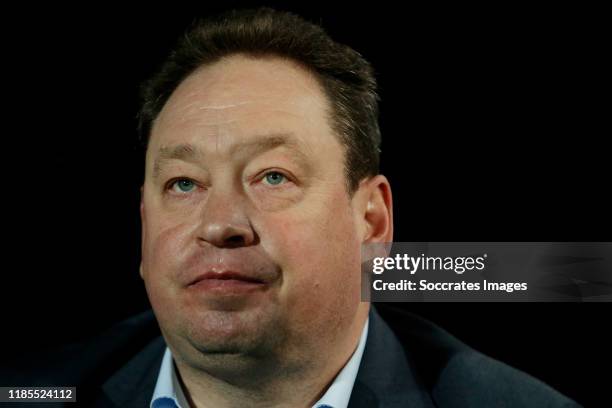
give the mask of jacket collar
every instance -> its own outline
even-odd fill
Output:
[[[396,408],[405,407],[418,408],[433,407],[434,405],[426,388],[419,380],[410,362],[411,358],[385,321],[379,315],[372,305],[370,312],[370,325],[366,345],[349,404],[349,408]]]
[[[161,365],[164,350],[166,346],[163,337],[160,336],[151,342],[140,352],[110,378],[103,386],[103,390],[109,400],[117,406],[126,407],[138,407],[140,408],[149,406]]]

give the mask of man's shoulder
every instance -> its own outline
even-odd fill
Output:
[[[543,382],[502,362],[491,358],[473,350],[458,351],[451,355],[445,367],[440,371],[440,375],[432,392],[434,399],[439,402],[441,406],[460,406],[464,407],[473,406],[497,406],[535,407],[575,407],[577,404]]]
[[[80,342],[67,345],[39,353],[15,356],[5,364],[0,376],[4,382],[8,381],[12,385],[30,386],[57,385],[66,385],[85,386],[103,383],[107,379],[114,373],[149,346],[157,355],[158,348],[162,350],[165,345],[160,335],[160,331],[152,311],[148,310],[118,323],[99,334]],[[158,342],[158,347],[150,347]],[[150,357],[157,359],[158,355]]]
[[[428,390],[437,407],[475,407],[488,406],[511,407],[575,407],[579,405],[539,380],[526,373],[476,351],[433,323],[419,316],[396,308],[378,307],[377,310],[399,340],[416,375]]]

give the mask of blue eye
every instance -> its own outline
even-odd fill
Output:
[[[195,183],[193,181],[186,179],[182,179],[175,181],[173,184],[173,188],[178,188],[179,191],[185,193],[192,191],[195,187]]]
[[[278,172],[273,172],[266,173],[265,178],[266,182],[271,185],[278,185],[285,181],[286,177],[282,174]]]

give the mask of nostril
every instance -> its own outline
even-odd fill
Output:
[[[245,246],[246,244],[245,239],[243,236],[239,235],[234,235],[225,239],[225,242],[226,246],[231,247],[236,247]]]
[[[256,244],[256,235],[249,224],[245,224],[233,225],[228,222],[210,222],[203,225],[197,232],[197,238],[203,242],[217,247],[236,248],[250,246]]]

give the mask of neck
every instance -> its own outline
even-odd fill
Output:
[[[207,370],[189,365],[179,359],[175,359],[178,376],[188,401],[192,407],[203,408],[264,407],[268,408],[311,407],[319,400],[348,361],[357,347],[367,316],[367,310],[359,314],[341,340],[337,337],[327,344],[323,344],[303,358],[301,364],[282,364],[283,358],[272,358],[247,364],[252,369],[243,371],[233,378],[220,378]]]

